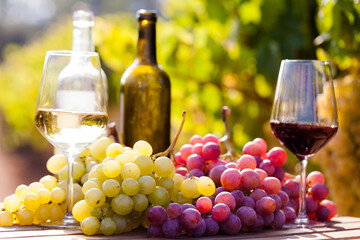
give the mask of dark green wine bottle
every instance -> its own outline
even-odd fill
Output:
[[[126,70],[122,76],[121,80],[120,99],[120,125],[119,130],[121,142],[127,146],[132,147],[135,142],[139,140],[144,140],[150,143],[153,148],[153,152],[157,153],[165,150],[170,145],[170,114],[171,90],[169,77],[157,62],[156,55],[156,28],[155,28],[157,17],[155,11],[143,10],[139,10],[136,14],[139,26],[139,35],[137,49],[137,56],[132,64]]]

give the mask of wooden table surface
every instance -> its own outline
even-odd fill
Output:
[[[278,230],[266,229],[259,232],[251,233],[240,233],[237,235],[230,236],[218,235],[211,237],[203,237],[197,239],[262,239],[266,240],[273,239],[308,239],[360,239],[360,218],[350,217],[335,217],[327,227],[309,229],[305,228],[301,229],[284,229]],[[100,235],[92,236],[86,236],[82,234],[80,230],[64,230],[50,229],[37,226],[13,226],[11,227],[0,227],[0,239],[15,239],[13,240],[26,239],[33,240],[37,239],[41,240],[50,239],[63,239],[67,240],[84,239],[130,239],[134,240],[143,239],[148,239],[146,235],[146,229],[138,229],[129,233],[119,235],[107,236]],[[183,239],[188,238],[185,234],[180,238]]]

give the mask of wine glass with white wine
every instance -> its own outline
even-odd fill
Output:
[[[46,224],[52,227],[63,228],[79,228],[79,223],[72,217],[73,197],[73,164],[77,156],[89,146],[94,141],[102,135],[107,128],[108,119],[107,112],[107,94],[105,88],[105,81],[102,77],[99,57],[96,52],[64,51],[48,51],[46,55],[38,99],[35,121],[38,129],[47,140],[56,148],[64,154],[67,159],[67,165],[68,169],[67,176],[66,203],[67,211],[63,220],[59,222]]]

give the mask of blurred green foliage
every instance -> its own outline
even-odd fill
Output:
[[[315,20],[317,8],[316,2],[309,0],[239,0],[227,1],[205,0],[168,0],[164,6],[157,27],[157,45],[158,61],[170,76],[172,85],[172,118],[173,134],[179,125],[182,110],[188,110],[187,119],[179,145],[188,141],[190,136],[196,133],[202,135],[211,132],[221,136],[225,133],[220,115],[222,105],[230,106],[232,113],[229,122],[232,127],[234,142],[239,153],[244,143],[256,137],[268,137],[270,132],[268,123],[277,76],[281,60],[285,58],[315,58],[315,48],[312,40],[317,36]],[[47,50],[71,49],[71,21],[69,16],[63,16],[35,41],[24,46],[9,45],[5,50],[3,62],[0,66],[0,107],[5,124],[3,131],[2,142],[8,147],[15,148],[20,145],[31,144],[37,147],[45,146],[46,142],[35,129],[33,121],[44,58]],[[136,54],[137,28],[135,14],[119,13],[97,17],[94,32],[95,46],[101,57],[103,67],[109,78],[110,118],[116,122],[118,118],[119,84],[122,73],[132,62]]]
[[[317,24],[320,35],[315,39],[315,43],[319,45],[317,49],[317,54],[320,59],[326,59],[330,60],[337,71],[337,75],[334,83],[338,110],[339,128],[336,135],[333,140],[322,149],[314,158],[314,162],[317,162],[322,168],[327,180],[327,185],[334,191],[330,191],[331,197],[337,204],[338,213],[342,215],[360,216],[359,202],[360,200],[360,189],[359,191],[360,180],[360,112],[358,111],[360,99],[360,5],[359,1],[344,0],[340,1],[318,1],[319,5],[319,13],[317,17]]]
[[[356,3],[356,1],[349,0],[335,1],[324,1],[318,0],[319,10],[317,17],[317,25],[320,35],[315,39],[315,43],[319,46],[317,50],[317,54],[320,59],[330,59],[339,69],[341,76],[347,73],[356,74],[360,74],[360,3]]]

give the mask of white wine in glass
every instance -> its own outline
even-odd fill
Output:
[[[62,221],[42,225],[61,228],[78,228],[79,224],[73,217],[71,213],[73,205],[73,164],[76,157],[105,132],[108,124],[106,83],[102,77],[100,63],[98,54],[94,52],[48,51],[45,60],[35,119],[36,127],[49,142],[66,156],[68,165],[66,199],[67,213]]]

